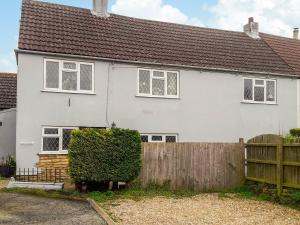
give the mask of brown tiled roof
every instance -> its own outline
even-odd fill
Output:
[[[138,19],[112,14],[107,18],[97,17],[91,14],[90,10],[85,9],[29,0],[23,0],[19,45],[19,50],[26,50],[104,58],[110,59],[170,65],[189,66],[233,70],[288,74],[294,74],[293,70],[262,40],[252,39],[242,32],[237,32],[197,27]]]
[[[267,34],[261,34],[261,36],[266,43],[286,62],[292,68],[293,68],[296,73],[300,75],[300,40],[289,38],[283,37]]]
[[[16,102],[17,82],[17,75],[14,73],[1,73],[0,71],[0,110],[10,109],[11,108],[15,108],[16,106]]]

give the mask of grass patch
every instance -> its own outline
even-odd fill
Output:
[[[280,197],[276,195],[276,187],[266,184],[249,183],[251,184],[246,184],[243,186],[239,188],[227,190],[224,191],[219,193],[219,197],[221,198],[232,197],[233,195],[236,197],[256,200],[259,201],[267,201],[278,204],[287,206],[293,208],[299,209],[300,211],[300,192],[299,190],[291,189],[285,189],[284,193]]]
[[[85,196],[77,192],[59,191],[49,191],[38,189],[19,188],[13,188],[9,189],[5,188],[1,190],[1,192],[12,193],[19,193],[29,195],[42,197],[49,198],[65,199],[72,200],[84,200],[85,198]]]
[[[250,187],[245,185],[246,186],[239,187],[241,188],[229,189],[225,190],[219,193],[219,196],[222,197],[226,197],[230,196],[227,194],[235,194],[242,198],[252,198],[256,197],[255,193]]]
[[[173,198],[178,198],[191,197],[201,193],[187,190],[171,190],[168,185],[159,186],[155,185],[149,185],[148,187],[144,188],[143,188],[139,185],[130,185],[129,187],[125,189],[112,192],[113,191],[101,192],[91,192],[87,194],[88,197],[93,199],[99,203],[104,203],[109,201],[113,201],[121,199],[128,199],[136,201],[138,201],[142,200],[146,198],[162,197]]]

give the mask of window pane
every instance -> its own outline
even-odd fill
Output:
[[[170,95],[177,95],[177,73],[173,73],[169,72],[167,74],[167,94]]]
[[[63,71],[62,76],[62,89],[65,90],[77,90],[77,72],[67,72]]]
[[[44,137],[43,140],[43,151],[59,151],[59,140],[58,136],[57,138],[52,138]]]
[[[150,71],[144,70],[139,70],[139,93],[146,94],[150,94]]]
[[[153,71],[153,76],[163,78],[164,76],[164,72],[160,71]]]
[[[58,129],[56,128],[45,128],[44,130],[44,134],[50,135],[51,134],[56,134],[57,135],[58,133]]]
[[[168,143],[172,143],[176,142],[176,136],[166,136],[166,142]]]
[[[148,135],[142,135],[141,137],[141,141],[144,142],[148,142]]]
[[[66,69],[74,69],[75,71],[76,67],[76,63],[66,62],[63,63],[63,68]]]
[[[150,140],[155,141],[162,141],[162,136],[152,136],[152,139]]]
[[[255,80],[255,84],[258,85],[264,85],[264,80]]]
[[[59,88],[59,64],[58,62],[46,61],[46,88]]]
[[[163,96],[164,95],[165,85],[165,81],[161,79],[157,79],[153,78],[152,81],[152,94],[155,95]]]
[[[71,138],[71,133],[73,129],[63,129],[63,135],[62,139],[63,137],[62,143],[63,141],[62,148],[64,150],[68,150],[69,145]]]
[[[266,85],[267,91],[266,89],[266,94],[267,96],[266,97],[267,101],[276,101],[275,96],[275,81],[267,81]]]
[[[244,100],[253,100],[252,85],[253,87],[253,80],[249,79],[244,79]]]
[[[80,89],[83,90],[92,90],[92,65],[88,65],[82,64],[80,66]]]
[[[264,87],[254,87],[254,101],[263,102],[264,102]]]

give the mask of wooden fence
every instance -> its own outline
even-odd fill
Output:
[[[243,143],[218,143],[145,143],[143,146],[143,166],[141,176],[141,181],[144,186],[151,184],[163,185],[164,183],[168,183],[174,189],[189,189],[199,191],[215,191],[238,187],[242,185],[245,178],[244,167],[245,153]]]
[[[277,192],[279,196],[282,192],[282,187],[300,188],[300,144],[288,144],[284,143],[284,139],[280,136],[276,135],[262,135],[251,139],[247,142],[246,147],[246,178],[253,181],[265,183],[273,184],[277,185]]]

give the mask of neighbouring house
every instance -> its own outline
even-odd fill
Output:
[[[16,152],[16,104],[17,82],[17,75],[14,73],[0,73],[0,162],[2,157],[6,157],[9,155],[15,156]]]
[[[245,26],[243,32],[227,31],[132,18],[108,13],[107,8],[107,0],[93,0],[93,10],[30,0],[23,0],[19,42],[17,53],[18,66],[17,155],[18,168],[31,168],[35,166],[57,167],[64,158],[67,153],[71,130],[83,127],[93,127],[108,128],[114,123],[119,127],[140,130],[143,142],[235,142],[240,138],[249,138],[262,133],[286,133],[291,128],[297,126],[299,105],[298,80],[300,73],[285,61],[270,45],[259,32],[257,23],[251,17]]]
[[[293,34],[293,38],[289,38],[283,37],[267,34],[261,34],[262,39],[288,64],[299,76],[300,74],[300,50],[299,29],[295,27]],[[297,90],[298,90],[297,95],[297,127],[300,127],[300,81],[298,78],[297,85],[298,85]]]

